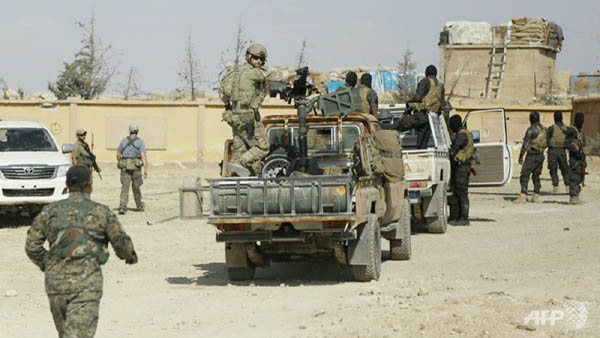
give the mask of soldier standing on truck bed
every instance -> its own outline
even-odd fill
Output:
[[[267,57],[267,51],[265,47],[259,44],[251,44],[246,51],[246,65],[235,68],[224,77],[221,83],[220,91],[222,99],[225,104],[226,109],[222,115],[223,120],[231,126],[233,135],[232,156],[229,165],[230,169],[240,176],[249,176],[253,171],[256,175],[260,172],[261,161],[269,152],[269,143],[264,126],[261,121],[259,109],[263,102],[267,91],[266,84],[268,76],[268,70],[264,67]]]
[[[91,172],[83,165],[74,165],[66,173],[66,182],[69,192],[68,199],[47,205],[35,219],[27,235],[25,250],[30,260],[45,273],[45,290],[49,299],[50,308],[59,337],[71,337],[90,338],[94,336],[98,322],[100,300],[103,293],[103,279],[101,267],[109,259],[108,244],[110,242],[117,256],[128,264],[135,264],[138,260],[132,241],[122,228],[117,218],[108,207],[93,201],[89,197],[92,192]],[[49,251],[43,246],[47,239],[49,246]]]
[[[548,167],[552,181],[553,187],[553,192],[557,194],[559,184],[558,169],[560,169],[567,192],[569,187],[569,168],[565,146],[567,127],[563,123],[563,117],[562,112],[556,111],[554,114],[554,118],[555,124],[548,128]]]
[[[141,187],[144,178],[148,177],[148,166],[146,154],[146,147],[144,141],[138,137],[139,129],[137,125],[131,124],[129,128],[130,135],[122,140],[118,147],[116,155],[117,157],[117,166],[121,171],[120,179],[121,183],[121,189],[119,209],[119,215],[126,214],[129,194],[129,186],[131,185],[137,209],[137,211],[144,211],[144,203],[142,202]],[[144,169],[143,178],[142,177],[142,166]]]
[[[378,97],[376,92],[372,88],[372,76],[368,73],[366,73],[361,76],[360,81],[359,95],[361,100],[362,113],[374,115],[378,119]]]
[[[544,151],[547,146],[547,131],[540,123],[539,113],[536,111],[532,111],[529,116],[531,126],[527,130],[524,137],[518,161],[522,166],[520,177],[521,192],[518,198],[512,202],[517,203],[534,202],[538,201],[541,188],[541,183],[540,176],[542,171],[544,159]],[[534,188],[534,192],[531,198],[527,200],[528,183],[530,174],[532,177]],[[525,160],[522,159],[526,154]]]
[[[469,203],[468,192],[469,180],[474,152],[474,142],[470,132],[463,124],[460,115],[453,115],[449,120],[449,127],[455,134],[455,138],[449,151],[451,162],[451,184],[454,202],[450,206],[450,212],[449,223],[455,225],[470,225],[469,218]]]
[[[569,191],[570,199],[569,203],[575,205],[586,203],[579,198],[579,196],[585,173],[585,169],[587,165],[585,155],[583,151],[584,140],[582,130],[584,121],[584,117],[583,113],[577,113],[574,118],[574,127],[569,127],[567,130],[567,138],[566,145],[569,152],[569,167],[570,171],[569,182]]]

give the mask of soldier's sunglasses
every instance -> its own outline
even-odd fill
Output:
[[[260,60],[264,62],[265,62],[265,57],[255,55],[251,55],[252,58],[255,59]]]

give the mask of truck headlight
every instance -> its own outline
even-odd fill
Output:
[[[2,172],[0,169],[0,179],[4,179],[4,177]]]
[[[59,167],[58,165],[57,177],[61,177],[66,176],[66,174],[68,170],[70,167],[70,165],[60,165]]]

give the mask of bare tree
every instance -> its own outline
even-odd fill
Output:
[[[96,22],[95,15],[93,12],[88,22],[84,23],[80,22],[75,22],[83,31],[82,47],[75,55],[74,61],[70,63],[64,63],[64,69],[59,75],[55,83],[49,83],[48,88],[60,99],[64,99],[70,96],[78,95],[87,100],[97,97],[106,90],[112,78],[116,71],[116,67],[110,64],[110,56],[111,46],[104,47],[96,32]]]
[[[185,49],[185,53],[183,61],[181,66],[181,70],[177,74],[184,83],[186,89],[190,92],[192,101],[195,101],[198,95],[199,87],[201,79],[200,68],[200,63],[198,58],[194,50],[192,42],[191,33],[189,33]]]
[[[414,52],[410,49],[410,45],[402,52],[401,60],[398,64],[399,76],[398,74],[397,85],[398,91],[397,95],[394,95],[399,102],[405,102],[415,94],[416,88],[416,80],[411,72],[414,72],[416,68],[416,64],[413,60]]]
[[[129,70],[127,77],[126,83],[124,84],[122,93],[124,98],[124,100],[128,100],[129,97],[137,95],[139,92],[139,87],[137,81],[137,75],[138,73],[136,69],[132,66]]]
[[[220,69],[218,75],[218,82],[220,82],[224,76],[228,73],[230,67],[228,64],[230,63],[232,69],[237,69],[244,60],[245,51],[249,44],[252,43],[252,40],[248,40],[245,36],[244,31],[244,27],[240,21],[237,27],[233,45],[229,46],[225,50],[221,52]]]
[[[297,69],[307,65],[308,63],[308,59],[306,55],[307,53],[306,48],[307,50],[307,40],[305,37],[302,42],[300,52],[298,53],[297,60]]]

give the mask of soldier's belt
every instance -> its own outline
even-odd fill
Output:
[[[252,109],[249,104],[244,104],[237,102],[232,102],[232,108],[235,110],[252,110]]]
[[[252,113],[236,113],[235,115],[241,119],[242,120],[254,120],[255,118],[254,112],[250,112]]]

